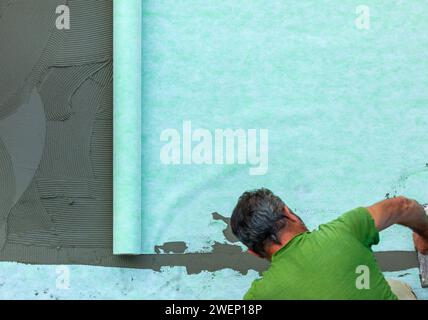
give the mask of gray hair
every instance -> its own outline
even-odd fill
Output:
[[[231,218],[231,227],[233,232],[241,242],[245,244],[250,249],[262,257],[266,257],[265,246],[270,242],[281,244],[279,238],[279,231],[286,226],[287,222],[284,215],[284,211],[285,203],[279,197],[275,195],[269,190],[265,188],[244,192],[239,199],[237,204],[234,209]]]

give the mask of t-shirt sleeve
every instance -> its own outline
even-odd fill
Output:
[[[373,245],[379,244],[379,233],[375,225],[374,220],[367,209],[368,208],[360,207],[345,213],[333,222],[332,223],[335,227],[342,228],[349,232],[358,240],[365,246],[369,248]]]

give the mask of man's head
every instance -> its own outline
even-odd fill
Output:
[[[231,227],[233,232],[241,242],[245,244],[252,252],[261,257],[269,259],[273,252],[280,248],[284,244],[284,239],[293,237],[298,234],[307,230],[301,219],[292,212],[279,197],[275,195],[268,189],[263,188],[252,191],[244,192],[239,199],[237,204],[233,211],[231,219]]]

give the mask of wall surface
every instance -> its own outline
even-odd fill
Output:
[[[218,201],[226,197],[235,199],[242,190],[238,188],[229,194],[227,186],[239,180],[241,186],[254,187],[258,182],[232,170],[231,180],[224,180],[223,192],[211,192],[210,203],[220,203],[196,218],[198,229],[189,224],[190,212],[172,222],[176,230],[174,236],[151,237],[150,254],[133,259],[112,257],[111,167],[112,91],[111,1],[83,0],[0,0],[0,247],[0,298],[59,299],[89,298],[94,299],[178,299],[183,298],[225,299],[240,298],[265,265],[243,254],[227,228],[230,203]],[[282,128],[283,124],[270,122],[269,106],[289,103],[292,107],[283,111],[290,124],[290,135],[271,141],[271,188],[281,195],[312,228],[354,207],[367,204],[398,194],[405,194],[427,203],[428,151],[423,133],[428,123],[428,60],[426,56],[428,1],[366,1],[371,13],[370,30],[360,30],[355,27],[357,1],[243,1],[176,1],[172,9],[171,2],[146,0],[146,10],[149,54],[148,67],[153,69],[146,80],[158,85],[150,91],[149,99],[158,99],[160,107],[152,119],[157,119],[177,92],[164,92],[155,64],[154,49],[166,55],[174,49],[199,62],[212,57],[209,45],[236,42],[236,50],[226,53],[216,46],[217,57],[226,71],[221,75],[230,95],[243,96],[241,103],[267,107],[261,120],[267,126]],[[393,227],[381,235],[381,244],[375,248],[386,275],[408,281],[420,298],[428,298],[428,291],[420,288],[410,232],[402,227]],[[189,14],[196,10],[218,25],[218,33],[212,33],[208,27],[204,39],[192,38],[192,28],[197,25],[204,29],[204,22],[188,20]],[[55,7],[65,3],[71,7],[71,30],[61,32],[55,28]],[[293,46],[271,41],[271,34],[256,30],[271,30],[270,26],[262,23],[267,15],[277,29],[284,29]],[[197,94],[186,97],[205,110],[229,103],[224,90],[209,101],[198,101]],[[233,69],[246,66],[248,82],[233,86]],[[197,89],[209,84],[216,77],[186,79]],[[190,195],[177,193],[183,207],[198,208]],[[200,56],[185,51],[181,45],[200,41]],[[197,70],[183,62],[182,69],[197,76]],[[284,141],[293,148],[285,150],[274,149]],[[233,33],[240,25],[250,32],[238,35]],[[265,94],[277,86],[284,86],[274,95]],[[168,21],[183,26],[171,31]],[[178,127],[184,116],[179,114],[179,122],[166,124]],[[182,38],[170,39],[167,30]],[[261,61],[266,61],[262,70],[255,67]],[[197,181],[187,189],[201,188]],[[251,82],[251,73],[262,86]],[[189,101],[177,100],[184,108]],[[157,126],[152,138],[158,140]]]

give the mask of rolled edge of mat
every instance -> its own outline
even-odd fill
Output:
[[[142,237],[141,206],[141,59],[142,55],[141,49],[142,0],[113,0],[113,72],[114,76],[113,87],[113,174],[113,254],[141,254]]]

